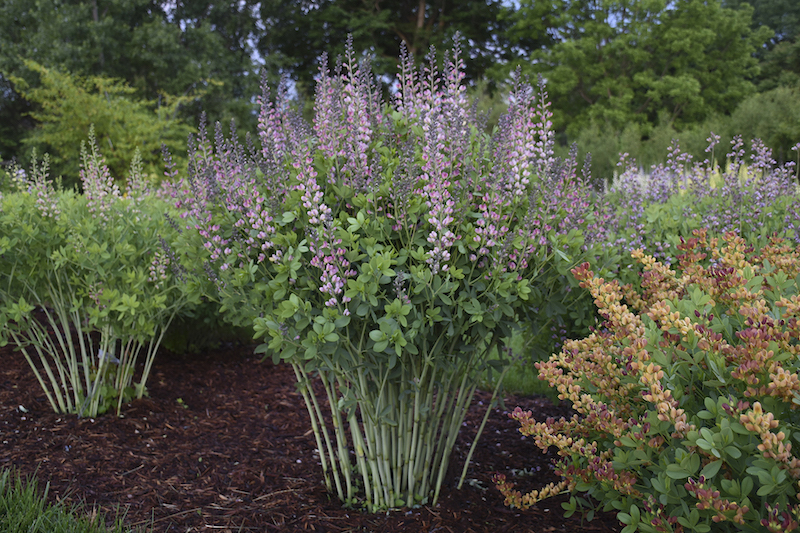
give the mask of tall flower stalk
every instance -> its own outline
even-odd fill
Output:
[[[532,88],[520,86],[520,92],[531,96],[517,105],[514,117],[495,141],[481,131],[463,87],[463,63],[457,45],[450,53],[440,74],[433,52],[420,71],[406,52],[400,65],[403,74],[391,108],[381,104],[367,61],[358,61],[350,48],[331,73],[324,61],[317,86],[314,125],[303,127],[280,94],[273,100],[264,88],[258,133],[263,147],[242,159],[234,140],[200,138],[192,147],[192,165],[179,202],[189,229],[180,248],[195,254],[213,276],[224,308],[234,322],[252,324],[257,337],[266,338],[259,351],[292,365],[311,420],[326,486],[344,502],[373,510],[435,502],[440,497],[454,444],[481,375],[494,364],[488,356],[509,337],[522,316],[534,313],[531,284],[566,245],[578,248],[584,242],[549,218],[533,231],[540,207],[536,191],[543,180],[552,180],[554,160],[541,161],[551,143],[546,107]],[[510,187],[508,156],[514,168],[528,168],[527,181]],[[575,180],[562,180],[564,199],[587,193]],[[551,216],[563,219],[563,206],[553,209]],[[505,148],[505,137],[515,141],[514,150]]]

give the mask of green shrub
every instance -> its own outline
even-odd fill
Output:
[[[461,60],[456,49],[441,76],[434,60],[420,73],[408,56],[403,60],[402,82],[393,107],[379,105],[368,65],[356,63],[351,51],[339,71],[320,73],[313,125],[302,123],[281,94],[274,103],[264,93],[259,131],[263,150],[249,154],[218,128],[213,145],[202,126],[198,141],[190,143],[190,174],[179,201],[194,232],[185,232],[175,250],[192,256],[191,264],[204,264],[216,282],[224,313],[236,324],[250,324],[264,343],[258,350],[293,366],[311,420],[327,488],[343,501],[375,510],[437,502],[454,443],[481,375],[497,360],[490,356],[522,319],[541,310],[549,283],[567,274],[585,241],[579,228],[594,227],[587,198],[592,193],[570,163],[557,162],[553,156],[548,101],[535,87],[519,84],[494,139],[481,130],[462,86]],[[327,397],[331,417],[323,416],[320,392]]]
[[[769,91],[752,95],[742,102],[727,121],[727,132],[747,132],[748,136],[745,141],[756,138],[760,139],[770,147],[780,161],[792,160],[796,157],[792,152],[792,148],[800,138],[800,87],[778,87]]]
[[[135,159],[125,196],[112,179],[92,137],[89,149],[83,151],[82,175],[85,194],[55,189],[48,179],[47,159],[34,163],[29,176],[17,173],[17,191],[0,198],[0,345],[12,340],[21,350],[42,387],[52,408],[57,412],[94,416],[113,408],[119,414],[122,404],[145,393],[146,380],[160,343],[173,318],[194,298],[178,274],[170,268],[170,257],[160,246],[159,238],[172,242],[175,230],[165,222],[166,202],[148,195],[139,159]],[[145,362],[137,384],[132,381],[141,355]]]
[[[633,255],[642,265],[641,293],[594,276],[586,263],[572,272],[582,285],[590,290],[605,323],[585,339],[568,341],[561,352],[537,366],[541,375],[576,412],[571,419],[536,421],[518,408],[512,415],[544,452],[554,446],[559,453],[558,470],[565,480],[523,496],[502,475],[495,478],[508,504],[524,508],[556,492],[585,493],[586,497],[573,496],[564,507],[570,513],[592,507],[617,511],[625,533],[667,531],[791,531],[798,528],[800,461],[793,453],[793,444],[800,439],[800,342],[800,247],[796,251],[776,236],[758,253],[732,232],[721,240],[707,238],[703,230],[681,244],[676,271],[637,250]]]
[[[32,61],[25,61],[26,67],[40,76],[40,86],[32,87],[21,78],[12,77],[16,90],[36,106],[31,115],[39,124],[23,141],[24,145],[50,154],[56,175],[62,175],[66,186],[80,185],[79,175],[80,161],[74,155],[92,127],[105,154],[110,172],[122,182],[122,177],[130,165],[135,152],[139,151],[144,172],[149,176],[158,176],[160,167],[162,145],[167,145],[180,161],[185,165],[185,138],[193,129],[176,119],[177,108],[195,99],[187,96],[173,97],[166,95],[157,102],[140,100],[134,97],[135,90],[119,80],[101,77],[84,78],[44,67]]]

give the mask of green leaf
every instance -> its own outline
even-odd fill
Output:
[[[764,484],[758,489],[757,494],[759,496],[766,496],[775,492],[778,487],[774,483],[770,482],[765,484]]]
[[[741,496],[744,498],[748,496],[752,491],[754,487],[754,483],[752,477],[744,477],[741,482]]]
[[[666,475],[674,479],[685,479],[687,478],[692,474],[677,464],[669,464],[666,468]]]
[[[723,450],[727,455],[734,459],[738,459],[742,456],[742,452],[741,451],[738,447],[734,446],[728,446],[723,449]]]
[[[720,469],[724,461],[719,460],[715,460],[707,464],[701,471],[700,475],[705,477],[706,479],[710,479],[716,476]]]
[[[388,340],[384,340],[382,341],[376,342],[374,346],[373,345],[373,350],[378,353],[381,353],[385,351],[389,344]]]

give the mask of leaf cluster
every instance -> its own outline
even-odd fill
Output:
[[[538,365],[540,374],[577,412],[571,419],[536,421],[519,409],[513,415],[544,452],[554,445],[559,453],[558,470],[568,483],[565,489],[588,497],[573,496],[564,507],[569,512],[594,507],[617,511],[625,532],[641,531],[789,531],[797,528],[798,501],[797,481],[800,474],[792,443],[800,438],[797,409],[800,404],[798,294],[800,290],[800,252],[776,236],[758,251],[733,233],[710,239],[702,229],[681,244],[679,262],[673,269],[638,251],[632,255],[644,266],[640,291],[595,277],[587,263],[572,272],[591,292],[605,323],[587,338],[568,342],[561,353]],[[514,492],[512,484],[498,480],[509,504],[525,507],[539,499]]]
[[[193,297],[184,290],[159,243],[159,237],[173,241],[173,229],[165,223],[162,214],[169,204],[155,198],[132,193],[124,198],[113,191],[98,205],[97,198],[55,188],[47,178],[47,158],[40,164],[35,163],[29,177],[16,179],[16,191],[4,195],[0,201],[0,270],[3,279],[0,291],[0,343],[12,342],[22,350],[55,411],[94,416],[112,408],[118,412],[123,402],[145,394],[145,384],[156,351],[171,320]],[[92,155],[85,154],[84,168],[103,164],[97,158],[96,146],[92,146]],[[137,383],[132,382],[141,350],[144,354],[145,366]]]

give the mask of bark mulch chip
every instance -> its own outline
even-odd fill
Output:
[[[291,366],[260,362],[249,346],[233,346],[203,354],[159,353],[148,382],[149,397],[123,407],[123,419],[108,415],[91,419],[53,413],[22,354],[7,347],[0,349],[0,468],[14,467],[23,477],[35,473],[41,487],[49,481],[51,499],[85,503],[87,512],[97,511],[112,517],[125,512],[125,523],[156,532],[223,532],[256,531],[501,533],[506,532],[542,532],[613,533],[621,529],[613,513],[604,513],[590,522],[577,517],[563,518],[562,497],[550,499],[525,512],[507,507],[491,481],[492,473],[503,472],[525,492],[555,480],[550,458],[518,432],[518,425],[500,407],[493,410],[476,451],[462,490],[454,488],[473,438],[491,394],[479,392],[456,444],[447,484],[438,505],[373,514],[345,508],[325,490],[307,412],[297,391]],[[568,413],[545,398],[507,395],[504,404],[509,411],[518,406],[532,411],[539,420]]]

